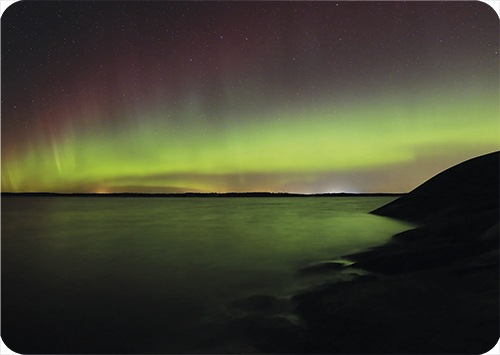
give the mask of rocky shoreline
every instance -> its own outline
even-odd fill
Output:
[[[353,354],[475,354],[487,352],[497,343],[500,334],[499,319],[499,172],[500,158],[498,151],[459,164],[437,175],[408,194],[371,213],[418,223],[419,227],[393,236],[387,244],[367,251],[346,256],[341,259],[315,264],[298,272],[300,276],[322,273],[338,273],[344,281],[324,284],[294,296],[287,300],[265,295],[255,296],[235,306],[249,310],[252,315],[234,322],[232,326],[239,334],[243,334],[256,351],[266,353]]]

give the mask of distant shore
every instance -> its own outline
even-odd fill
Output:
[[[199,193],[195,192],[179,193],[64,193],[42,192],[22,192],[18,193],[12,192],[2,192],[0,196],[31,196],[35,197],[40,196],[63,197],[177,197],[233,197],[359,197],[392,196],[396,197],[405,195],[405,193],[330,193],[310,194],[262,192],[250,192],[210,193]]]

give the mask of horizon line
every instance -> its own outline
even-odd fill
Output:
[[[366,196],[399,195],[407,194],[407,192],[363,192],[359,193],[353,192],[335,192],[313,193],[301,193],[279,192],[254,191],[244,192],[185,192],[181,193],[147,192],[111,192],[107,193],[93,192],[6,192],[2,191],[0,195],[25,195],[38,196],[42,195],[61,196],[102,196],[113,197],[123,196],[160,197],[191,197],[195,196],[206,197],[240,197],[261,195],[258,197],[301,196],[305,197],[310,196]]]

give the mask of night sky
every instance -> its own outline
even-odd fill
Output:
[[[2,192],[184,192],[273,191],[307,193],[340,192],[407,192],[439,172],[466,159],[500,149],[499,80],[499,20],[496,11],[482,2],[116,2],[18,2],[7,9],[1,20],[2,71],[1,162]]]

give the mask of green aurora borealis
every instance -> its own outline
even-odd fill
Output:
[[[494,10],[479,2],[420,3],[302,2],[193,3],[145,2],[47,3],[43,4],[15,3],[2,17],[2,191],[96,192],[277,191],[308,193],[335,192],[406,192],[446,168],[468,158],[500,149],[499,113],[498,18]]]

